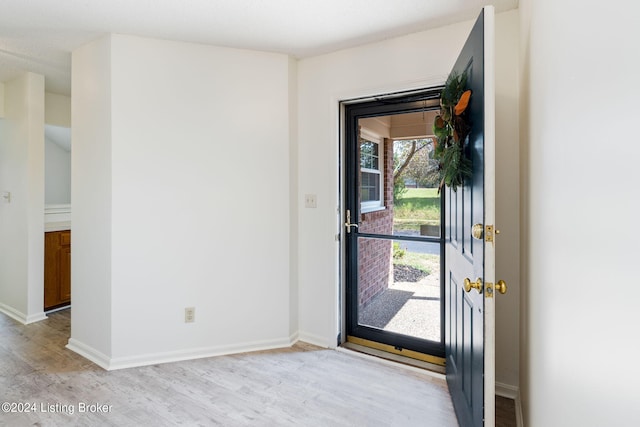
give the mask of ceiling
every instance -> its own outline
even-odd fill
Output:
[[[202,0],[66,0],[62,1],[40,0],[0,0],[0,81],[11,80],[24,71],[31,71],[45,76],[46,91],[66,95],[70,95],[71,52],[78,47],[107,33],[115,33],[283,53],[302,58],[364,44],[475,18],[483,5],[494,4],[497,13],[518,7],[518,0]]]

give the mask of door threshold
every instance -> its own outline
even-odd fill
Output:
[[[342,344],[341,347],[358,352],[414,367],[440,374],[445,374],[446,372],[444,364],[444,359],[434,356],[424,355],[426,358],[433,359],[436,363],[429,362],[425,360],[420,360],[415,358],[389,352],[382,349],[347,341]],[[385,346],[384,344],[376,343],[365,340],[361,340],[367,343],[378,344],[376,347],[381,347]]]

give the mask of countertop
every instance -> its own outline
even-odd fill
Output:
[[[71,221],[60,221],[58,222],[45,222],[45,232],[47,232],[60,231],[71,230]]]

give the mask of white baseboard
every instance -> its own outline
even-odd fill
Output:
[[[522,407],[520,395],[519,393],[518,396],[516,400],[515,399],[516,423],[516,427],[524,427],[523,415],[522,411]]]
[[[44,311],[36,313],[29,315],[27,315],[20,311],[12,307],[2,303],[0,303],[0,311],[15,320],[25,325],[47,319],[47,317]]]
[[[260,341],[249,343],[242,343],[230,345],[199,348],[158,353],[114,358],[108,356],[86,344],[72,338],[69,341],[66,347],[91,361],[106,370],[116,370],[157,364],[183,361],[224,355],[291,347],[295,334],[288,338]]]
[[[45,313],[46,312],[42,311],[37,313],[29,315],[27,317],[25,324],[28,324],[38,322],[44,320],[48,318]]]
[[[496,382],[495,385],[495,391],[496,395],[507,398],[515,400],[519,395],[519,391],[518,387],[502,383]]]
[[[297,335],[298,335],[298,340],[314,345],[325,348],[337,348],[336,343],[330,344],[327,342],[326,337],[321,336],[309,333],[299,331]]]
[[[516,426],[519,427],[523,427],[523,421],[522,408],[519,388],[518,387],[501,383],[496,383],[495,387],[495,391],[496,395],[514,400],[515,404]]]
[[[72,338],[70,338],[66,347],[68,349],[80,355],[101,367],[106,370],[109,370],[110,361],[109,357],[98,351],[92,347]]]

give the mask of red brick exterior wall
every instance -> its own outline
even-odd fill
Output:
[[[386,289],[393,278],[392,273],[392,240],[372,239],[360,238],[358,244],[359,284],[359,304],[361,308],[367,305],[373,298]],[[384,203],[385,209],[377,211],[361,214],[359,232],[390,235],[393,231],[393,141],[385,138],[384,145]]]

